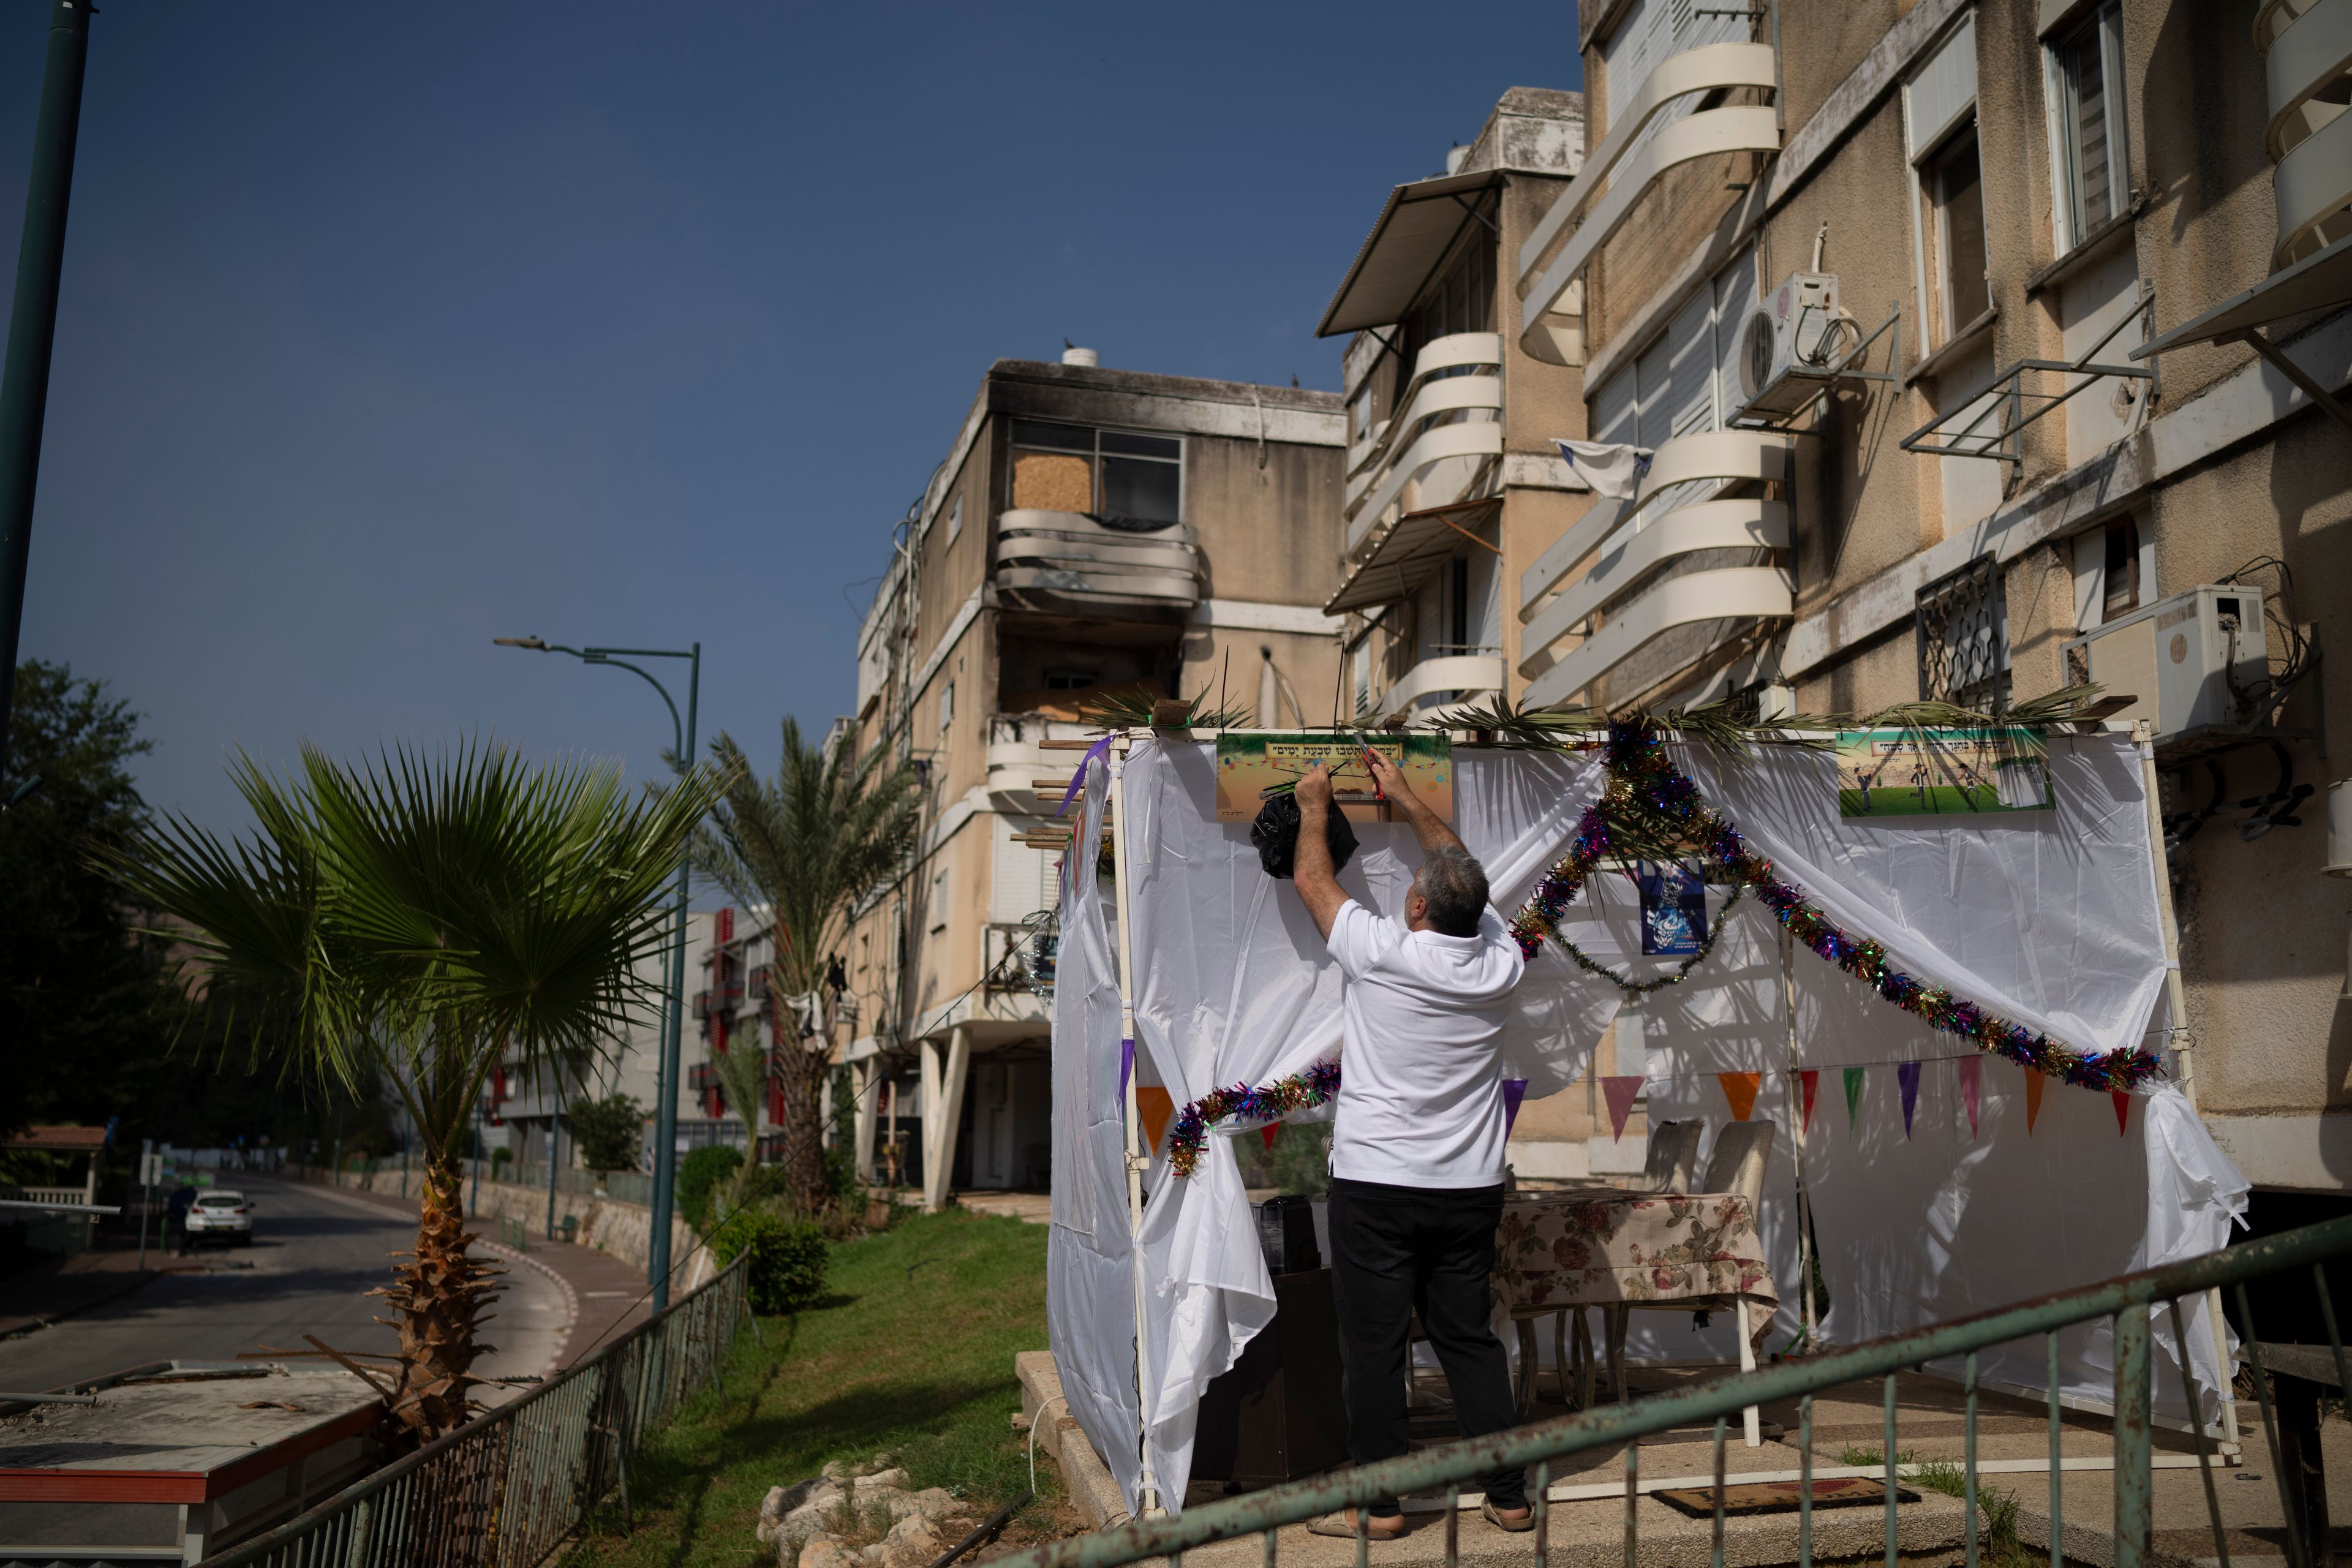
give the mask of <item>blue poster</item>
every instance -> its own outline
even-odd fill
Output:
[[[1699,870],[1641,861],[1636,868],[1641,904],[1643,952],[1645,955],[1685,956],[1697,952],[1706,938],[1706,914],[1704,879]]]

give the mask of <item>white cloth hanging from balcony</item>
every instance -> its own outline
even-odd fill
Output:
[[[1654,449],[1631,445],[1555,439],[1564,458],[1587,481],[1595,494],[1615,500],[1632,499],[1654,456]]]
[[[1852,1343],[2222,1247],[2247,1186],[2173,1087],[2135,1096],[2126,1136],[2106,1095],[2053,1085],[2029,1135],[2020,1069],[1980,1058],[1977,1125],[1970,1127],[1957,1067],[1971,1047],[1927,1027],[1809,952],[1794,953],[1801,1068],[1822,1071],[1806,1154],[1832,1344]],[[2053,739],[2053,810],[1969,823],[1936,818],[1841,820],[1831,755],[1776,747],[1726,769],[1697,746],[1677,757],[1713,805],[1839,922],[1884,942],[1904,968],[2088,1052],[2164,1041],[2162,945],[2137,752],[2120,736]],[[1140,1236],[1148,1318],[1139,1380],[1123,1185],[1118,991],[1103,900],[1086,884],[1065,897],[1055,1032],[1055,1218],[1048,1308],[1052,1343],[1074,1411],[1134,1503],[1143,1449],[1170,1507],[1184,1496],[1201,1394],[1273,1317],[1274,1296],[1230,1140],[1212,1136],[1190,1180],[1154,1159]],[[1293,889],[1263,875],[1244,828],[1214,821],[1214,746],[1147,741],[1129,755],[1118,831],[1129,882],[1137,1052],[1179,1107],[1216,1087],[1271,1082],[1335,1052],[1339,1033],[1338,970]],[[1643,1011],[1651,1117],[1727,1121],[1718,1071],[1768,1074],[1755,1113],[1785,1121],[1794,1106],[1775,921],[1746,899],[1690,981],[1651,995]],[[1454,752],[1454,826],[1486,865],[1498,910],[1515,912],[1607,781],[1597,755],[1459,749]],[[1622,994],[1548,946],[1528,966],[1505,1040],[1506,1070],[1539,1100],[1587,1075]],[[1570,910],[1570,937],[1593,959],[1624,972],[1642,960],[1637,898],[1621,877],[1596,875]],[[1366,823],[1341,884],[1366,908],[1397,917],[1418,858],[1407,828]],[[1794,1335],[1801,1309],[1792,1161],[1770,1163],[1761,1227],[1784,1301],[1774,1343]],[[2112,1398],[2113,1334],[2104,1323],[2059,1336],[2063,1393],[2095,1405]],[[1653,1313],[1636,1316],[1634,1356],[1733,1355],[1729,1316],[1703,1331]],[[2038,1394],[2044,1371],[2040,1342],[1981,1355],[1984,1380]],[[2191,1366],[2210,1415],[2221,1373],[2201,1303],[2189,1304]],[[1837,1068],[1869,1063],[1865,1113],[1850,1130]],[[1897,1061],[1923,1064],[1911,1128],[1894,1108]],[[2187,1415],[2169,1364],[2155,1379],[2159,1413]],[[2175,1355],[2168,1321],[2156,1337],[2160,1359]]]

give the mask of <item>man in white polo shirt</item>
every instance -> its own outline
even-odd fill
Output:
[[[1476,1436],[1511,1425],[1517,1416],[1504,1350],[1489,1326],[1489,1280],[1504,1194],[1506,1124],[1498,1041],[1524,963],[1517,945],[1489,905],[1486,874],[1452,829],[1411,791],[1399,769],[1375,752],[1369,760],[1376,783],[1416,835],[1423,859],[1398,924],[1359,905],[1338,884],[1326,837],[1333,792],[1328,770],[1316,767],[1296,787],[1301,816],[1294,883],[1342,971],[1343,1050],[1330,1159],[1329,1232],[1352,1459],[1360,1465],[1406,1453],[1410,1445],[1404,1389],[1410,1316],[1416,1308],[1448,1381],[1461,1433]],[[1486,1477],[1484,1517],[1507,1531],[1532,1529],[1522,1473],[1509,1468]],[[1381,1540],[1405,1533],[1398,1500],[1389,1497],[1367,1509],[1366,1532]],[[1354,1535],[1352,1510],[1311,1525],[1318,1533]]]

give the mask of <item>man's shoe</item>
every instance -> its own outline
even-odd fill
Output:
[[[1508,1532],[1526,1532],[1533,1530],[1535,1522],[1532,1508],[1517,1519],[1504,1516],[1490,1500],[1481,1503],[1481,1517],[1491,1525]]]
[[[1357,1536],[1357,1527],[1349,1514],[1354,1510],[1342,1509],[1310,1521],[1307,1527],[1310,1533],[1350,1540]],[[1365,1532],[1369,1539],[1378,1541],[1402,1539],[1407,1532],[1403,1518],[1401,1514],[1391,1521],[1368,1519]],[[1395,1528],[1382,1529],[1382,1524],[1392,1524]]]

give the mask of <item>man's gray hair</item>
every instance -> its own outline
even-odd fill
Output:
[[[1412,888],[1425,900],[1427,924],[1443,934],[1464,937],[1476,935],[1481,914],[1489,899],[1487,879],[1479,862],[1461,847],[1446,844],[1426,853]]]

